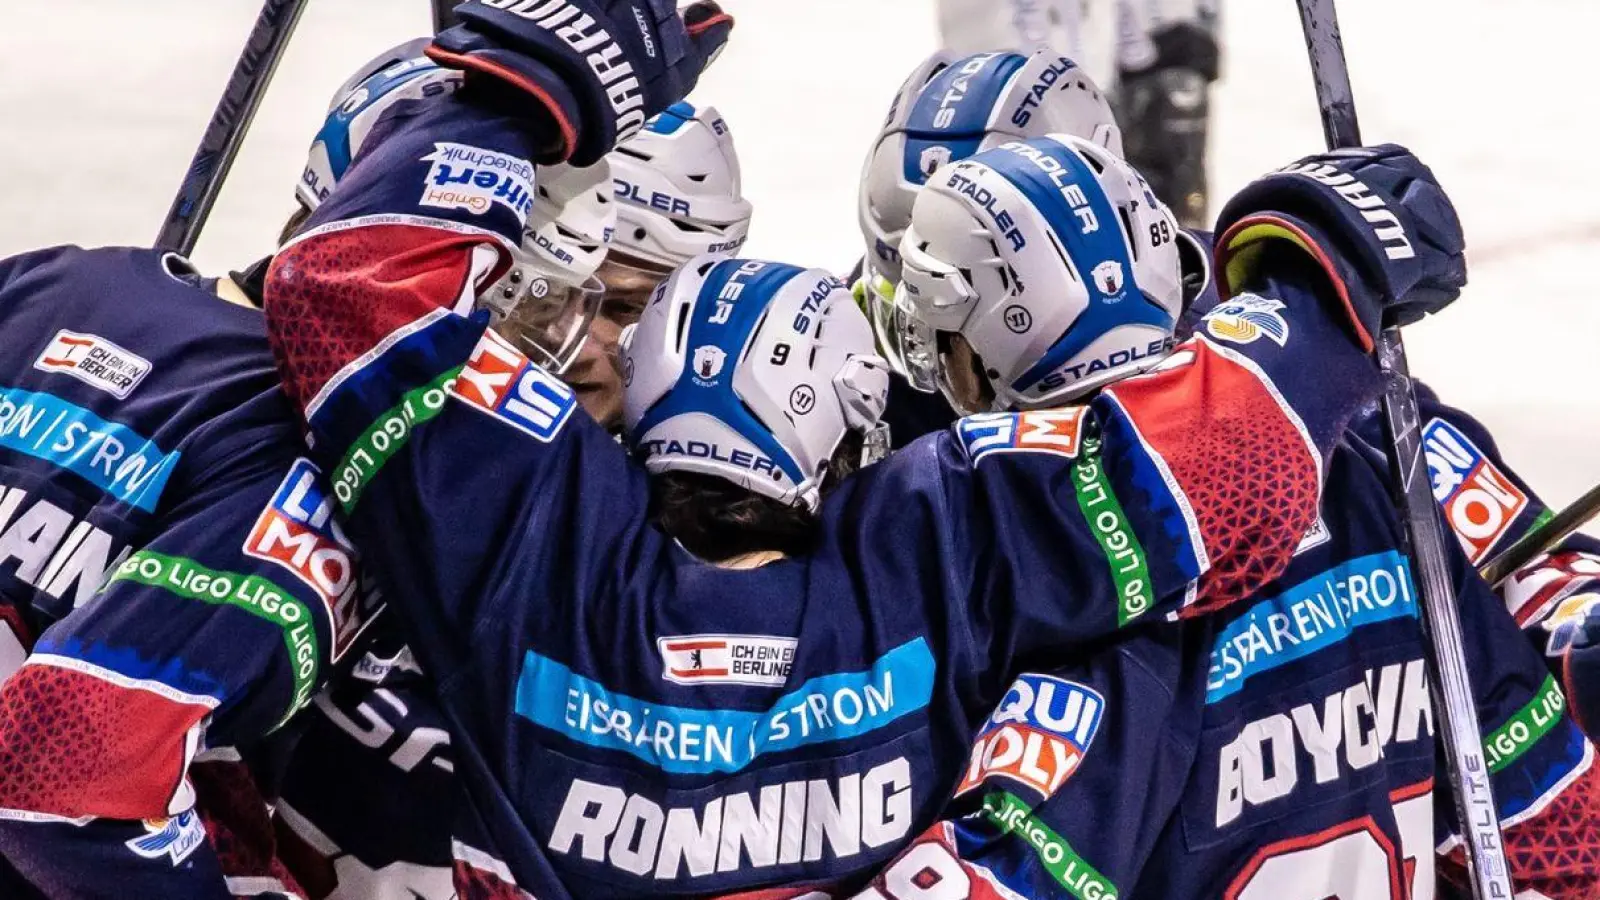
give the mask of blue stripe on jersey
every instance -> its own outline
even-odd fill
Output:
[[[770,298],[804,270],[792,265],[769,263],[746,279],[738,295],[729,301],[717,299],[742,267],[752,261],[735,259],[717,263],[701,287],[689,328],[683,372],[665,396],[644,414],[633,433],[643,435],[668,418],[691,413],[702,413],[724,424],[749,441],[797,485],[806,478],[796,461],[755,417],[733,389],[734,374],[753,332],[769,307]],[[695,371],[697,350],[710,346],[725,353],[722,369],[712,378],[700,379]],[[724,322],[712,322],[720,305],[732,305]]]
[[[1138,324],[1171,330],[1173,319],[1168,312],[1148,299],[1138,285],[1120,219],[1099,185],[1095,173],[1076,154],[1051,138],[1023,142],[1032,152],[996,148],[973,158],[1013,183],[1044,218],[1061,243],[1088,295],[1088,307],[1033,366],[1016,379],[1013,388],[1021,392],[1030,388],[1109,331],[1121,325]],[[1108,291],[1094,272],[1107,262],[1119,266],[1121,283],[1117,291]],[[1068,192],[1083,202],[1068,201]]]
[[[148,438],[119,423],[109,421],[80,406],[48,393],[0,387],[0,447],[34,457],[80,476],[109,495],[147,512],[154,512],[164,488],[181,454],[176,451],[167,453]]]
[[[936,666],[925,638],[916,638],[884,654],[866,671],[833,674],[812,678],[777,699],[765,712],[669,706],[618,693],[535,651],[527,651],[517,687],[515,712],[539,725],[586,745],[626,752],[664,771],[687,774],[741,771],[762,755],[792,750],[803,746],[854,739],[926,708],[931,699]]]
[[[1245,615],[1229,623],[1217,636],[1208,673],[1206,703],[1214,703],[1239,692],[1249,679],[1351,638],[1360,627],[1418,614],[1408,561],[1393,550],[1347,560],[1254,605]]]

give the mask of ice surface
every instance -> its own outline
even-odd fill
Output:
[[[1600,258],[1600,175],[1589,156],[1596,104],[1589,88],[1600,5],[1566,0],[1345,0],[1340,7],[1366,139],[1405,141],[1431,162],[1463,212],[1474,262],[1472,287],[1460,305],[1410,334],[1414,371],[1491,424],[1514,462],[1557,505],[1600,480],[1600,312],[1588,283]],[[49,4],[7,3],[0,49],[0,254],[55,243],[145,243],[153,237],[256,12],[253,0],[65,0]],[[935,40],[931,4],[917,0],[725,0],[740,21],[736,40],[693,98],[719,107],[735,132],[756,217],[749,252],[842,270],[856,255],[855,182],[865,147],[901,77]],[[331,91],[373,53],[428,27],[423,0],[313,0],[195,256],[213,271],[242,264],[265,252],[292,203],[291,189]],[[1217,195],[1322,144],[1304,52],[1291,0],[1228,0],[1224,82],[1215,94],[1214,184]]]

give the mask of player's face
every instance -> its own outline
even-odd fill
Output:
[[[607,260],[596,273],[606,287],[605,301],[590,325],[587,341],[563,378],[577,393],[579,402],[590,416],[609,430],[618,431],[621,427],[623,396],[620,353],[618,343],[622,330],[628,325],[637,322],[649,296],[664,275]]]

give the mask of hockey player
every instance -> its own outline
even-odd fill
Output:
[[[588,418],[572,415],[576,398],[484,328],[471,297],[498,266],[479,267],[517,234],[525,212],[492,202],[485,210],[428,200],[416,185],[501,172],[484,194],[516,194],[526,159],[595,159],[641,99],[661,109],[701,64],[725,19],[691,7],[691,38],[585,5],[585,33],[601,59],[626,58],[640,93],[611,93],[616,70],[575,65],[548,22],[472,2],[430,55],[508,85],[418,103],[348,172],[303,235],[278,256],[266,297],[289,389],[308,416],[317,451],[336,464],[335,488],[402,608],[414,649],[441,688],[477,833],[456,848],[458,885],[564,897],[572,882],[590,896],[685,893],[837,878],[865,870],[916,829],[957,773],[949,752],[997,699],[1016,661],[1105,636],[1117,626],[1168,611],[1196,612],[1272,576],[1311,522],[1320,456],[1373,385],[1370,365],[1345,331],[1369,336],[1399,283],[1426,310],[1450,298],[1460,281],[1459,237],[1448,203],[1419,185],[1430,235],[1418,265],[1320,306],[1306,273],[1276,270],[1262,288],[1281,296],[1298,337],[1296,361],[1273,342],[1193,359],[1098,400],[1005,434],[983,428],[947,433],[843,482],[812,520],[822,486],[854,461],[855,437],[873,425],[885,383],[867,329],[839,285],[819,272],[764,262],[703,261],[676,273],[652,301],[624,352],[631,441],[656,475],[648,478]],[[1071,175],[1085,214],[1112,227],[1119,216],[1088,168]],[[1264,505],[1225,500],[1234,486],[1271,473],[1285,489]],[[428,156],[442,139],[472,147],[455,168]],[[524,93],[550,105],[551,124],[530,128]],[[639,50],[644,46],[687,48],[680,69]],[[1145,254],[1145,264],[1178,285],[1173,256]],[[1176,227],[1155,204],[1120,211]],[[1193,455],[1178,434],[1213,438]],[[1384,198],[1415,231],[1411,208]],[[641,20],[671,29],[665,8]]]
[[[938,883],[947,896],[1108,897],[1435,897],[1435,852],[1456,849],[1448,783],[1436,777],[1436,751],[1416,598],[1381,451],[1355,440],[1334,450],[1321,514],[1285,572],[1258,596],[1174,631],[1155,629],[1063,672],[1021,675],[978,736],[950,819],[931,829],[885,871],[869,897],[917,897],[911,886]],[[1067,137],[1012,143],[939,171],[919,197],[902,246],[907,306],[938,348],[933,375],[956,409],[1048,405],[1083,394],[1117,373],[1096,363],[1153,349],[1148,329],[1129,329],[1089,344],[1074,333],[1104,311],[1149,301],[1142,281],[1098,276],[1105,253],[1075,222],[1071,202],[1036,164],[1040,156],[1065,161],[1093,150]],[[1600,787],[1592,746],[1564,713],[1561,691],[1462,552],[1451,560],[1484,737],[1515,880],[1530,896],[1588,898],[1600,887]],[[1251,290],[1265,265],[1299,256],[1341,293],[1362,291],[1376,270],[1327,251],[1365,233],[1367,260],[1383,258],[1379,237],[1356,226],[1335,238],[1320,222],[1357,215],[1327,183],[1347,173],[1382,195],[1410,179],[1416,163],[1395,147],[1312,158],[1252,184],[1224,210],[1219,228],[1224,298],[1179,352],[1295,341],[1280,300]],[[1168,241],[1156,228],[1141,236],[1148,254]],[[1138,195],[1144,184],[1129,172],[1126,191]],[[1024,320],[1040,324],[1037,331],[999,326]],[[1438,868],[1461,874],[1446,855]],[[1297,215],[1257,211],[1293,206]]]
[[[1184,227],[1201,228],[1208,226],[1206,165],[1209,124],[1209,93],[1221,70],[1217,0],[1118,0],[1114,4],[1087,0],[940,0],[938,7],[943,49],[955,54],[1049,48],[1078,61],[1114,98],[1125,133],[1127,159],[1147,178],[1157,196],[1170,204]]]
[[[0,363],[0,590],[7,679],[0,689],[0,855],[27,883],[0,887],[6,897],[228,896],[197,811],[190,764],[205,751],[249,743],[276,729],[304,706],[376,612],[375,600],[358,586],[357,556],[335,523],[315,466],[302,457],[296,416],[278,388],[260,311],[226,301],[240,293],[229,281],[202,278],[179,256],[150,249],[57,247],[0,260],[0,327],[10,351]]]
[[[895,447],[947,426],[956,417],[939,394],[912,391],[908,384],[933,392],[929,351],[908,331],[892,296],[900,275],[899,242],[911,220],[912,205],[934,167],[1014,139],[1055,131],[1089,139],[1117,152],[1122,146],[1122,130],[1088,74],[1056,54],[1039,50],[1031,57],[1002,53],[956,58],[944,51],[930,56],[902,83],[863,169],[858,214],[868,252],[854,289],[872,318],[882,353],[897,371],[885,417]],[[1429,466],[1438,500],[1473,564],[1481,564],[1551,514],[1535,492],[1503,461],[1487,428],[1464,411],[1442,403],[1434,392],[1418,384]],[[1600,623],[1584,625],[1600,597],[1600,541],[1577,534],[1509,578],[1502,592],[1509,607],[1562,675],[1570,647],[1589,644],[1588,633],[1600,634]],[[1185,231],[1180,237],[1187,301],[1176,332],[1183,339],[1216,304],[1215,281],[1210,277],[1210,233]],[[1357,427],[1366,443],[1382,447],[1382,421],[1374,406],[1360,420]],[[1576,683],[1568,685],[1581,710],[1595,694],[1596,720],[1600,720],[1600,681],[1592,689]],[[907,367],[906,355],[917,357],[915,366]]]

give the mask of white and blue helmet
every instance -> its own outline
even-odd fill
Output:
[[[902,241],[903,279],[896,297],[922,347],[939,348],[938,333],[960,333],[976,353],[999,410],[1059,406],[1105,384],[1152,367],[1168,354],[1183,301],[1178,225],[1170,211],[1156,199],[1141,176],[1107,148],[1066,134],[1011,142],[938,170],[916,200],[911,223]],[[933,377],[954,404],[945,355],[936,351],[912,356],[933,366]]]
[[[815,510],[829,462],[848,431],[875,432],[886,402],[889,373],[885,361],[875,354],[872,329],[845,286],[829,272],[770,262],[702,256],[677,270],[655,290],[639,321],[622,334],[625,429],[650,473],[680,471],[716,475],[761,495]]]
[[[481,294],[481,304],[492,311],[497,329],[537,362],[557,373],[563,372],[580,351],[605,290],[595,276],[616,230],[617,212],[609,163],[603,161],[583,169],[560,165],[537,168],[534,202],[513,264],[504,277]],[[421,54],[430,40],[421,38],[391,48],[367,63],[334,94],[327,116],[312,143],[296,195],[305,209],[315,211],[346,172],[380,118],[394,105],[456,91],[462,83],[463,73],[439,66]]]
[[[863,274],[868,292],[868,305],[882,348],[896,368],[909,376],[913,370],[902,361],[901,326],[895,320],[892,293],[901,276],[900,239],[911,222],[913,202],[932,174],[942,166],[1012,140],[1061,133],[1076,135],[1122,155],[1122,137],[1109,104],[1096,83],[1071,60],[1047,49],[1028,55],[1015,52],[982,53],[963,57],[941,51],[924,60],[899,89],[864,165],[859,188],[858,218],[867,249]],[[928,391],[933,386],[912,381]]]
[[[644,128],[609,154],[619,208],[615,250],[662,270],[670,270],[701,254],[735,255],[746,240],[753,207],[742,195],[740,168],[729,129],[716,109],[677,102],[647,122]]]

